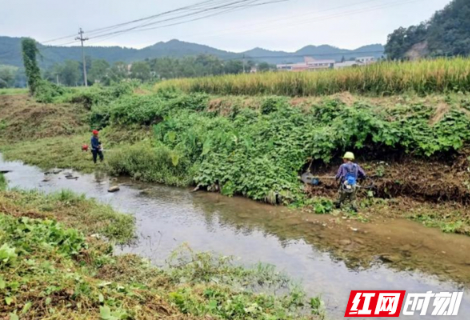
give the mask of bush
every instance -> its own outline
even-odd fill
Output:
[[[220,116],[210,108],[205,94],[176,95],[172,92],[160,92],[154,95],[140,96],[126,96],[106,106],[101,105],[92,109],[92,118],[101,125],[128,126],[153,126],[157,146],[145,143],[111,154],[110,161],[114,173],[127,174],[140,179],[176,185],[186,185],[192,182],[210,190],[219,190],[227,196],[242,195],[271,203],[303,201],[304,197],[298,176],[309,158],[327,163],[347,150],[362,152],[387,153],[391,152],[412,153],[416,156],[425,157],[458,151],[470,140],[470,118],[458,107],[449,109],[435,124],[432,120],[437,109],[418,104],[391,108],[379,108],[359,102],[352,107],[335,100],[328,99],[307,109],[291,106],[284,97],[268,97],[261,102],[259,110],[234,106],[234,110],[224,110],[228,116]],[[320,204],[317,211],[328,211],[329,205]]]
[[[124,96],[131,94],[136,87],[138,86],[138,82],[134,81],[123,81],[106,87],[99,85],[95,85],[89,88],[77,90],[68,96],[64,98],[64,102],[78,103],[83,104],[86,108],[90,110],[94,105],[106,105]]]
[[[112,173],[117,174],[129,175],[134,178],[144,181],[161,183],[178,186],[187,186],[191,184],[192,180],[191,173],[192,171],[190,162],[180,153],[171,150],[167,147],[163,145],[159,145],[156,147],[151,146],[147,141],[127,147],[111,153],[108,158],[108,164]]]
[[[111,125],[130,125],[147,126],[157,124],[162,121],[164,116],[167,116],[176,111],[181,110],[203,111],[207,106],[208,96],[203,94],[187,95],[176,95],[169,93],[160,93],[151,95],[128,95],[115,100],[109,104],[99,104],[93,107],[90,119],[91,125],[96,128],[102,128]]]
[[[41,80],[36,87],[35,93],[35,97],[38,102],[46,103],[50,103],[55,102],[58,97],[60,97],[66,93],[68,91],[65,88],[57,85],[48,81],[42,80]]]

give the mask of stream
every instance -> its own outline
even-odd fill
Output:
[[[259,262],[272,264],[292,278],[301,282],[310,295],[320,295],[327,305],[327,319],[342,319],[351,290],[405,290],[418,293],[449,291],[464,291],[459,314],[453,319],[470,319],[470,237],[442,233],[438,230],[426,228],[417,223],[401,219],[376,221],[369,223],[351,221],[329,215],[325,216],[302,213],[288,208],[265,205],[242,198],[228,198],[218,194],[202,192],[191,193],[189,189],[175,188],[160,185],[140,183],[123,178],[115,181],[100,173],[88,175],[71,171],[77,180],[66,179],[63,172],[49,176],[52,180],[44,182],[44,172],[36,167],[25,165],[20,162],[6,162],[0,159],[0,169],[12,171],[6,174],[10,188],[37,189],[46,192],[55,192],[65,188],[109,204],[119,211],[131,214],[136,217],[138,239],[131,245],[116,248],[116,252],[135,253],[148,258],[156,265],[163,266],[170,253],[184,243],[188,243],[195,251],[211,251],[218,254],[235,256],[241,264],[250,266]],[[431,304],[428,309],[428,316],[417,316],[405,317],[412,319],[444,319],[448,317],[430,316],[433,308]],[[116,193],[108,193],[108,187],[119,183],[121,190]]]

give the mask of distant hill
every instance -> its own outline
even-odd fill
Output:
[[[436,12],[431,19],[416,26],[404,27],[399,28],[389,35],[386,47],[387,56],[393,59],[416,59],[428,56],[432,57],[443,56],[466,56],[470,55],[470,0],[454,0],[442,10]]]
[[[339,61],[344,57],[348,59],[360,56],[368,56],[381,57],[385,48],[379,44],[362,47],[355,50],[350,50],[342,49],[326,45],[318,46],[307,46],[297,51],[292,53],[280,51],[273,51],[257,48],[241,53],[236,53],[217,49],[209,46],[175,40],[166,42],[160,42],[148,47],[142,49],[138,49],[119,47],[86,47],[86,54],[93,59],[104,59],[111,63],[119,61],[130,62],[165,57],[175,57],[194,56],[202,54],[208,54],[216,56],[222,59],[249,59],[261,62],[267,62],[273,64],[302,61],[304,55],[308,55],[318,59],[334,59]],[[81,48],[77,46],[71,47],[61,47],[38,45],[42,56],[40,63],[42,67],[49,67],[56,63],[60,63],[66,60],[81,60]],[[21,46],[21,38],[4,37],[0,36],[0,64],[13,65],[18,67],[22,66]]]

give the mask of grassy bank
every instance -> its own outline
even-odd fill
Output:
[[[54,104],[45,104],[39,103],[27,95],[10,95],[0,96],[0,138],[3,142],[2,144],[20,141],[34,140],[42,138],[57,136],[66,136],[81,133],[88,129],[88,124],[87,111],[82,105],[76,104],[64,104],[60,103]]]
[[[103,128],[101,138],[105,147],[106,164],[100,167],[114,174],[127,175],[141,180],[180,186],[196,185],[207,190],[218,190],[227,196],[238,195],[272,203],[293,203],[305,201],[305,194],[297,176],[314,160],[316,167],[336,161],[347,150],[353,150],[361,160],[384,160],[406,156],[422,160],[444,158],[451,161],[470,141],[469,97],[463,94],[426,100],[418,99],[361,99],[357,97],[337,97],[302,101],[276,96],[248,100],[210,97],[203,94],[176,94],[167,92],[147,95],[126,95],[109,103],[99,103],[93,106],[87,117],[92,127]],[[83,153],[80,148],[83,143],[88,143],[90,134],[61,136],[37,140],[13,141],[1,147],[6,159],[19,159],[43,168],[66,167],[87,171],[95,170],[90,153]],[[384,189],[395,190],[396,177],[390,176],[390,185],[385,185]],[[459,177],[462,187],[467,178],[465,173]],[[11,135],[11,125],[5,128],[6,136]],[[447,185],[443,184],[441,192],[445,192]],[[401,195],[389,192],[390,196]]]
[[[338,188],[332,180],[328,180],[318,189],[307,191],[298,176],[313,162],[313,174],[333,176],[343,153],[347,150],[354,151],[370,175],[376,177],[374,195],[384,199],[403,197],[434,203],[440,201],[455,202],[461,205],[470,203],[468,149],[470,138],[470,97],[463,93],[421,97],[414,95],[404,95],[385,98],[357,96],[345,93],[329,97],[293,98],[282,96],[255,97],[211,96],[204,94],[184,94],[172,92],[136,93],[116,88],[95,88],[80,97],[78,90],[74,99],[91,102],[85,117],[89,127],[101,129],[101,138],[105,148],[105,164],[96,166],[92,163],[90,153],[83,153],[80,148],[83,143],[88,143],[91,134],[81,132],[83,124],[76,124],[77,134],[65,135],[61,133],[44,139],[33,139],[31,135],[14,136],[14,125],[5,126],[4,131],[7,141],[0,148],[6,159],[23,161],[46,169],[55,167],[70,168],[90,172],[98,168],[116,175],[127,175],[140,180],[179,186],[197,186],[203,190],[220,192],[228,196],[240,195],[269,203],[314,207],[317,213],[332,212],[331,200]],[[25,132],[35,132],[25,119],[15,115],[25,121]],[[41,104],[37,107],[51,108],[58,104]],[[76,104],[66,104],[70,110],[74,110]],[[453,217],[464,217],[465,210]],[[9,123],[14,123],[16,118],[10,116]],[[371,202],[367,197],[364,206]],[[320,197],[328,197],[326,203]]]
[[[181,90],[188,93],[195,92],[223,95],[270,95],[305,96],[328,95],[343,92],[368,95],[387,96],[412,92],[423,95],[428,94],[470,91],[470,59],[465,58],[422,60],[418,62],[384,62],[364,67],[314,72],[284,72],[232,75],[186,79],[180,79],[165,81],[157,84],[156,88],[162,90]]]
[[[28,94],[29,90],[28,89],[18,88],[1,88],[0,91],[0,95],[19,95]]]
[[[69,168],[78,170],[89,173],[93,172],[96,169],[104,169],[104,166],[100,164],[96,165],[92,162],[92,156],[90,152],[86,153],[80,149],[83,144],[89,144],[90,134],[53,137],[35,140],[29,140],[17,142],[12,142],[2,146],[0,149],[2,152],[5,160],[21,160],[28,164],[38,166],[43,169],[60,168]]]
[[[218,258],[205,253],[197,254],[186,249],[174,255],[167,270],[156,269],[136,255],[112,256],[112,245],[100,239],[99,235],[118,242],[128,241],[133,235],[133,222],[131,217],[114,212],[110,208],[67,192],[47,196],[34,192],[0,191],[0,243],[0,317],[13,320],[18,319],[171,319],[317,319],[322,317],[321,303],[317,298],[309,300],[298,287],[292,286],[288,279],[268,267],[246,269],[233,265],[228,258]],[[285,294],[273,295],[274,290],[282,290]]]

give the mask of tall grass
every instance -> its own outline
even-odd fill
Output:
[[[327,95],[345,91],[360,94],[366,94],[383,96],[411,92],[421,94],[455,92],[461,91],[466,92],[470,91],[470,58],[460,58],[448,59],[442,58],[434,60],[424,60],[417,62],[383,62],[368,66],[337,70],[332,70],[312,72],[277,72],[254,74],[229,75],[188,79],[178,79],[161,82],[156,85],[157,90],[181,90],[187,92],[204,92],[213,94],[248,95],[264,95],[268,94],[294,96],[304,96]]]
[[[3,88],[1,89],[0,90],[0,95],[15,95],[26,94],[29,92],[27,88]]]

